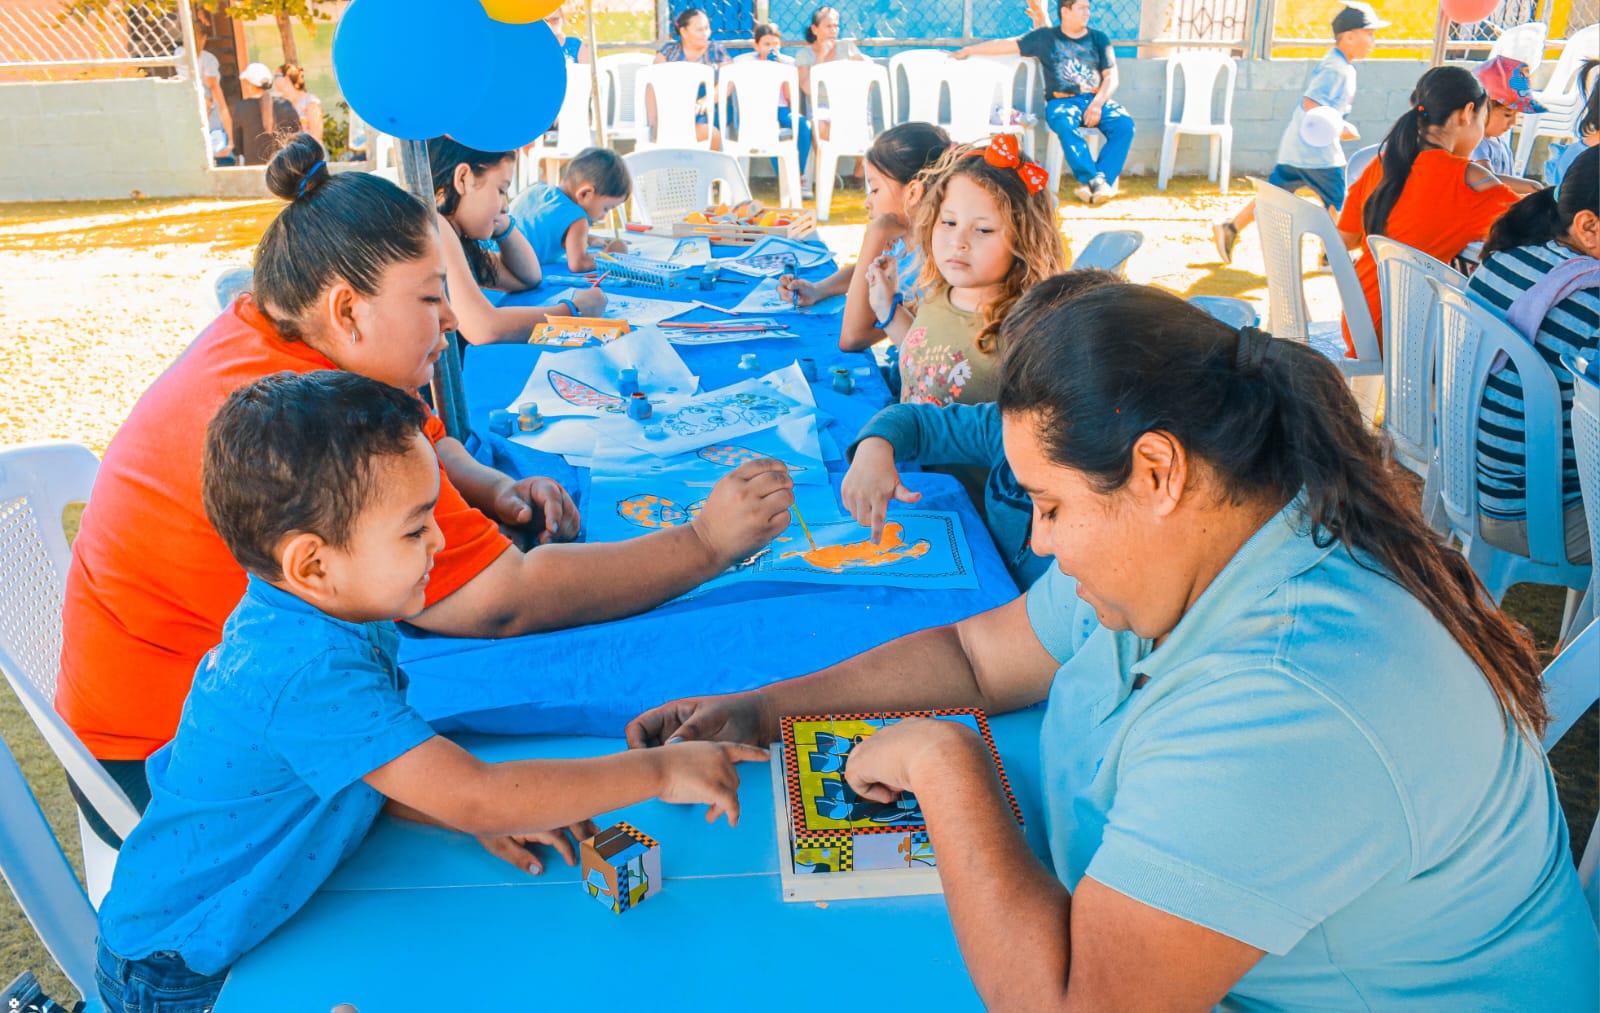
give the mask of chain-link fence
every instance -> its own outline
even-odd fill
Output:
[[[172,54],[182,43],[181,22],[177,0],[3,0],[0,4],[0,81],[52,80],[135,76],[172,73]]]

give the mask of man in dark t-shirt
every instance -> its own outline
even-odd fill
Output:
[[[1135,132],[1133,120],[1120,105],[1110,99],[1118,84],[1117,65],[1109,38],[1100,31],[1088,28],[1091,0],[1062,0],[1059,9],[1059,28],[1043,24],[1019,38],[990,40],[963,48],[953,56],[1018,54],[1039,60],[1045,81],[1047,124],[1060,141],[1068,165],[1080,184],[1075,192],[1079,199],[1097,205],[1117,195],[1117,183],[1126,161]],[[1107,140],[1097,159],[1091,154],[1086,139],[1077,132],[1080,127],[1099,129]],[[1035,13],[1036,25],[1043,17],[1042,13]]]
[[[302,124],[292,102],[276,97],[271,88],[272,76],[270,70],[260,63],[252,63],[239,75],[243,98],[232,107],[233,149],[245,165],[266,165],[287,140],[302,131]]]

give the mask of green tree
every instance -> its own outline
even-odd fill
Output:
[[[294,21],[298,21],[314,34],[317,21],[332,21],[331,9],[336,0],[193,0],[193,5],[215,13],[222,13],[236,19],[247,20],[270,16],[276,21],[286,63],[300,63],[292,30]],[[176,0],[147,0],[142,4],[125,6],[122,0],[63,0],[61,19],[104,13],[122,7],[130,14],[130,24],[136,11],[140,21],[150,21],[176,11]]]

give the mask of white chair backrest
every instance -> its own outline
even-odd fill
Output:
[[[1361,285],[1334,222],[1322,207],[1261,180],[1252,178],[1257,190],[1257,223],[1261,238],[1268,282],[1269,330],[1275,337],[1307,340],[1311,324],[1304,291],[1303,238],[1309,235],[1321,241],[1326,251],[1359,361],[1377,363],[1381,361],[1374,325]]]
[[[1502,320],[1446,283],[1429,279],[1438,304],[1438,445],[1441,502],[1453,529],[1475,540],[1478,536],[1477,447],[1481,406],[1490,371],[1501,353],[1515,366],[1523,393],[1525,432],[1525,471],[1529,553],[1533,559],[1566,562],[1564,539],[1560,526],[1539,521],[1560,516],[1561,495],[1562,400],[1553,372],[1538,350]]]
[[[909,49],[890,56],[888,67],[894,106],[889,116],[895,124],[913,121],[935,123],[939,121],[939,101],[940,83],[944,78],[945,66],[952,60],[948,51],[929,49]]]
[[[643,132],[648,121],[647,95],[654,93],[656,122],[655,137],[647,142],[641,133],[640,146],[679,148],[709,148],[710,140],[700,141],[696,135],[695,108],[702,89],[709,103],[715,92],[715,72],[710,66],[682,61],[646,65],[637,71],[634,90],[635,121]]]
[[[1548,29],[1543,21],[1531,21],[1505,29],[1491,47],[1488,59],[1503,56],[1516,60],[1527,65],[1530,78],[1539,68],[1543,60],[1544,50]]]
[[[595,140],[592,119],[593,79],[590,66],[572,63],[566,65],[566,92],[555,123],[557,135],[556,145],[563,150],[579,149],[593,145]]]
[[[871,118],[872,96],[875,90],[887,123],[891,113],[889,74],[883,66],[872,61],[836,60],[811,67],[809,93],[812,108],[826,107],[831,111],[830,136],[825,143],[840,150],[866,152],[877,132],[877,127]]]
[[[991,122],[994,111],[998,106],[1007,115],[1012,107],[1014,69],[988,61],[948,60],[944,66],[937,94],[943,90],[948,92],[949,120],[945,127],[953,142],[972,143],[984,140],[996,133],[1017,132],[1017,128]]]
[[[1227,54],[1198,50],[1185,50],[1173,54],[1167,60],[1164,122],[1176,123],[1185,128],[1200,128],[1231,123],[1231,110],[1236,80],[1236,62]],[[1220,117],[1213,117],[1214,99],[1218,76],[1223,77],[1223,94]],[[1183,106],[1175,118],[1173,108],[1177,82],[1181,78],[1183,86]]]
[[[1350,155],[1347,161],[1346,174],[1347,188],[1354,185],[1370,164],[1380,154],[1381,144],[1373,144],[1361,148]]]
[[[393,136],[385,134],[368,127],[369,145],[369,153],[368,168],[374,171],[392,167],[398,167],[399,157],[397,142]]]
[[[1430,256],[1387,237],[1373,236],[1367,241],[1376,265],[1383,317],[1386,407],[1383,426],[1390,435],[1398,458],[1412,471],[1425,475],[1433,456],[1433,387],[1435,368],[1435,296],[1428,279],[1434,279],[1458,291],[1465,291],[1466,277]]]
[[[1097,233],[1074,260],[1072,265],[1073,269],[1096,268],[1123,275],[1126,262],[1142,245],[1144,235],[1138,230],[1111,230]]]
[[[1600,22],[1586,27],[1569,35],[1542,93],[1550,95],[1569,95],[1576,96],[1578,91],[1577,78],[1584,61],[1600,58]]]
[[[41,941],[69,980],[88,1001],[88,1009],[103,1010],[95,980],[97,923],[95,912],[50,825],[40,807],[8,745],[0,738],[0,839],[0,871]]]
[[[1012,74],[1013,81],[1011,95],[1015,104],[1015,108],[1030,112],[1034,111],[1036,84],[1040,74],[1037,60],[1019,55],[986,55],[967,58],[973,62],[992,63],[1002,67]]]
[[[750,198],[749,187],[737,160],[728,154],[700,149],[677,149],[657,148],[632,152],[623,156],[633,180],[633,192],[630,200],[631,220],[648,224],[664,224],[679,220],[686,214],[714,205],[713,186],[719,186],[718,199],[730,205]]]
[[[653,63],[656,54],[631,52],[604,55],[594,61],[600,77],[602,105],[607,130],[627,130],[636,126],[634,97],[638,70]]]
[[[1570,421],[1583,502],[1586,506],[1586,515],[1592,562],[1600,563],[1600,384],[1584,375],[1586,363],[1564,355],[1561,361],[1573,377],[1574,395]],[[1600,615],[1600,569],[1590,585],[1590,605],[1594,614]],[[1596,351],[1591,358],[1600,354]]]
[[[63,511],[71,502],[87,502],[99,463],[91,451],[71,443],[36,443],[0,450],[0,670],[63,767],[116,834],[126,836],[139,817],[126,795],[54,710],[62,636],[61,617],[70,552],[62,525]]]
[[[798,105],[800,94],[797,69],[794,65],[762,60],[746,60],[731,63],[718,71],[716,107],[722,110],[731,99],[737,110],[736,125],[732,122],[724,126],[724,144],[733,149],[767,152],[794,141],[782,142],[776,113],[781,92],[786,89],[792,105]]]

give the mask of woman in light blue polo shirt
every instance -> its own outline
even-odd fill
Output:
[[[1058,563],[1022,599],[954,625],[913,634],[824,671],[747,694],[676,701],[640,716],[627,729],[635,746],[678,737],[773,741],[779,715],[960,705],[1004,712],[1049,699],[1040,741],[1052,870],[1036,860],[1011,818],[982,742],[952,722],[904,721],[853,749],[846,775],[864,796],[914,791],[930,827],[951,919],[977,991],[990,1008],[1438,1009],[1593,1009],[1597,968],[1596,928],[1580,892],[1553,780],[1537,738],[1546,720],[1538,662],[1516,627],[1491,605],[1463,559],[1430,533],[1334,367],[1303,344],[1230,329],[1174,296],[1139,285],[1096,289],[1049,313],[1025,335],[1007,333],[1000,399],[1007,459],[1034,503],[1033,547]]]

